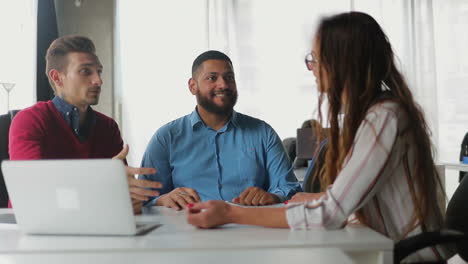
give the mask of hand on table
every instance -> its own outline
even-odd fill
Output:
[[[232,202],[237,203],[243,205],[253,205],[251,206],[268,205],[274,204],[280,202],[279,198],[276,195],[269,193],[262,189],[257,187],[248,187],[237,197],[233,199],[232,198]]]
[[[187,204],[192,204],[200,201],[201,200],[198,194],[194,189],[187,187],[178,187],[170,192],[159,197],[157,201],[156,200],[156,205],[163,206],[179,210],[186,208]]]
[[[187,207],[187,222],[190,224],[200,228],[210,228],[229,223],[233,222],[232,221],[230,214],[232,206],[224,201],[208,201],[202,203],[190,204]]]
[[[310,201],[318,199],[325,194],[324,192],[318,193],[313,193],[299,192],[295,194],[288,202],[292,202],[297,203]]]

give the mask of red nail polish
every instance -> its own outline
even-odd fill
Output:
[[[288,201],[285,201],[284,204],[288,204]]]
[[[189,207],[187,208],[191,208],[195,205],[191,203],[190,203],[186,205]]]

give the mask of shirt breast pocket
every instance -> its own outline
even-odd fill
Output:
[[[257,152],[254,147],[244,147],[238,154],[238,162],[237,166],[238,166],[239,177],[242,183],[251,186],[261,186],[263,182],[264,176],[264,170]]]

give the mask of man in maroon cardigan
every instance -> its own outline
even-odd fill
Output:
[[[101,73],[103,68],[95,52],[95,47],[92,41],[85,37],[72,35],[59,38],[52,43],[47,51],[46,58],[46,73],[55,94],[55,99],[45,102],[40,102],[19,112],[12,121],[9,136],[9,152],[11,160],[58,159],[118,158],[125,161],[129,146],[124,146],[118,126],[113,119],[101,113],[95,111],[89,106],[98,104],[102,84]],[[156,172],[154,168],[137,168],[127,167],[130,191],[132,198],[135,212],[141,212],[141,201],[145,201],[151,196],[159,195],[159,192],[147,188],[161,188],[161,183],[144,180],[138,180],[134,178],[134,174],[151,174]]]

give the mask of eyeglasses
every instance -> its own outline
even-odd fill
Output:
[[[313,53],[309,53],[307,54],[306,54],[305,58],[305,62],[306,66],[309,71],[312,71],[312,67],[320,62],[315,58],[314,57],[312,54]]]

